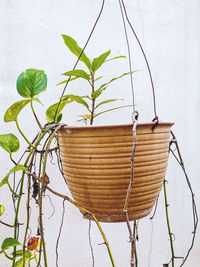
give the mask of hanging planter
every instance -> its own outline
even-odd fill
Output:
[[[73,127],[65,126],[58,133],[62,162],[65,178],[72,195],[74,199],[78,204],[94,214],[98,221],[107,222],[120,222],[139,219],[146,216],[151,212],[159,193],[165,177],[168,157],[169,145],[169,139],[172,123],[160,123],[157,114],[156,109],[155,92],[150,68],[144,51],[132,27],[131,27],[143,54],[148,70],[152,87],[155,121],[156,127],[153,127],[154,123],[138,124],[136,133],[137,139],[137,147],[134,147],[135,139],[132,128],[136,128],[135,121],[129,125],[107,126]],[[69,50],[78,57],[78,59],[73,69],[64,73],[64,75],[70,77],[63,83],[66,83],[59,103],[52,106],[47,112],[50,121],[60,121],[61,112],[64,106],[71,101],[75,101],[82,105],[87,109],[87,113],[80,116],[83,121],[87,124],[88,120],[92,126],[94,118],[103,113],[113,110],[98,111],[99,107],[107,103],[120,100],[121,99],[107,99],[101,102],[97,102],[98,98],[111,82],[123,77],[128,74],[132,77],[133,72],[131,68],[130,55],[129,51],[129,61],[130,71],[112,79],[108,82],[96,87],[96,81],[103,77],[96,77],[96,71],[106,62],[120,57],[111,58],[107,60],[110,50],[91,60],[86,55],[84,51],[90,37],[82,50],[71,36],[62,35],[65,43]],[[70,81],[77,78],[81,78],[88,81],[91,87],[91,94],[81,96],[69,94],[64,96],[66,88]],[[83,62],[87,68],[87,72],[81,69],[76,70],[76,66],[79,60]],[[133,114],[138,113],[135,111],[133,83],[132,85],[133,103]],[[127,44],[129,48],[128,39],[126,35]],[[126,33],[126,25],[124,24],[125,31]],[[121,106],[114,109],[125,107]]]
[[[58,131],[62,163],[66,181],[73,197],[78,204],[93,213],[99,221],[106,222],[121,222],[126,221],[123,211],[128,186],[131,174],[131,157],[133,146],[133,135],[132,130],[133,124],[127,125],[105,126],[71,127],[67,126]],[[168,158],[169,142],[170,130],[173,123],[161,123],[152,131],[153,122],[145,124],[138,124],[137,129],[137,145],[135,154],[134,173],[134,182],[129,201],[128,212],[130,220],[135,220],[146,216],[151,212],[160,191],[165,176]]]

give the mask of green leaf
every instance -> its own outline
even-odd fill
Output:
[[[88,95],[84,95],[86,96],[81,96],[82,99],[85,98],[92,100],[91,99]]]
[[[57,117],[57,118],[56,122],[59,123],[62,119],[62,113],[60,113]]]
[[[106,90],[107,87],[106,87],[99,89],[95,91],[91,94],[92,99],[95,99],[100,96],[103,91]]]
[[[98,90],[102,88],[103,88],[116,80],[117,80],[125,76],[133,73],[137,71],[134,71],[132,72],[125,73],[119,76],[112,79],[108,82],[100,86],[100,88]]]
[[[89,106],[85,100],[82,99],[86,97],[84,96],[82,97],[77,95],[69,94],[71,95],[66,95],[62,97],[65,98],[69,100],[71,99],[71,100],[83,105],[88,109],[89,109]]]
[[[54,104],[49,107],[46,111],[47,120],[50,122],[53,122],[55,117],[55,120],[55,122],[59,122],[60,119],[61,121],[61,115],[60,115],[62,111],[66,104],[68,104],[72,102],[71,100],[65,99],[66,100],[62,100],[60,103],[58,110],[57,109],[59,102]],[[55,116],[56,112],[57,111],[56,119]]]
[[[77,121],[83,121],[87,126],[87,121],[91,119],[91,114],[88,114],[84,115],[79,115],[78,117],[82,118]]]
[[[102,54],[98,57],[93,60],[92,63],[92,71],[94,72],[104,63],[106,59],[109,55],[111,51],[111,50],[108,51]]]
[[[89,120],[91,119],[91,114],[88,114],[84,115],[85,118]]]
[[[0,187],[5,186],[3,185],[8,184],[8,180],[9,176],[8,174],[0,183]]]
[[[109,109],[105,111],[100,112],[94,115],[96,116],[93,117],[96,117],[104,113],[105,113],[115,110],[127,107],[131,107],[134,105],[127,105],[118,107],[110,109]]]
[[[23,165],[19,164],[17,165],[10,170],[9,173],[10,174],[17,171],[24,171],[29,172],[29,170]]]
[[[19,141],[17,137],[15,135],[11,134],[4,134],[0,135],[0,146],[5,149],[8,153],[10,153],[18,151],[19,147]]]
[[[104,77],[102,76],[99,77],[94,80],[97,81],[101,79],[102,78]]]
[[[37,102],[42,105],[44,104],[40,101],[41,100],[37,98],[33,98],[33,101]]]
[[[4,213],[5,209],[6,208],[2,205],[0,205],[0,216]]]
[[[17,239],[10,237],[8,238],[6,238],[3,242],[1,246],[1,249],[4,250],[9,249],[7,248],[13,247],[19,245],[21,245]]]
[[[18,116],[21,111],[31,100],[21,100],[23,101],[19,101],[10,106],[7,110],[4,116],[4,120],[5,122],[16,121]]]
[[[104,62],[107,62],[121,58],[126,58],[126,56],[120,55],[122,56],[117,56],[109,59]]]
[[[63,81],[55,85],[57,86],[63,84],[67,84],[65,83],[70,82],[79,78],[80,77],[76,77],[66,80]]]
[[[91,68],[91,60],[86,56],[84,52],[82,54],[82,48],[80,48],[75,40],[71,37],[67,35],[62,34],[62,36],[66,45],[72,53],[78,57],[78,58],[80,57],[80,60],[85,63],[85,64],[90,71]],[[81,55],[81,57],[79,56]]]
[[[26,250],[25,253],[25,263],[30,260],[33,259],[34,259],[34,254],[33,256],[31,252]],[[21,259],[16,262],[15,261],[14,267],[23,267],[23,258],[21,258]],[[23,250],[18,250],[20,251],[16,251],[16,257],[19,256],[23,256]]]
[[[105,104],[116,101],[120,100],[124,100],[122,99],[110,99],[103,101],[96,105],[95,109],[104,104]]]
[[[32,253],[30,251],[26,250],[25,249],[25,253],[23,253],[23,250],[17,250],[15,254],[17,256],[15,257],[23,256],[23,254],[25,254],[25,258],[31,258],[32,257]],[[14,256],[14,253],[11,253],[12,256]]]
[[[22,72],[18,78],[17,83],[17,90],[19,94],[23,97],[28,98],[32,98],[42,92],[46,90],[47,84],[47,77],[44,71],[43,70],[33,69],[28,69],[23,72]]]
[[[77,69],[79,70],[74,70],[63,73],[63,75],[68,76],[75,76],[77,78],[83,78],[89,81],[90,79],[89,73],[88,75],[84,70]]]
[[[23,258],[21,258],[21,259],[15,262],[14,267],[23,267]],[[26,258],[25,261],[26,263]]]
[[[23,165],[17,164],[19,165],[17,165],[11,169],[4,179],[0,182],[0,187],[1,187],[6,184],[8,184],[8,179],[11,173],[18,171],[24,171],[29,172],[29,170]]]

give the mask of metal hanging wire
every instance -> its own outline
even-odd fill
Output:
[[[119,1],[120,10],[122,18],[122,19],[124,30],[126,41],[128,53],[129,68],[130,74],[130,78],[132,94],[133,113],[134,115],[135,111],[135,97],[133,83],[133,76],[132,69],[131,54],[129,41],[126,25],[125,19],[123,11],[123,8],[120,0]]]
[[[130,51],[130,47],[128,37],[125,20],[126,17],[127,22],[129,25],[136,39],[144,57],[147,67],[151,83],[152,90],[153,96],[153,105],[155,118],[151,121],[153,121],[157,122],[153,125],[153,129],[156,127],[159,121],[156,108],[156,100],[155,89],[151,72],[150,66],[143,48],[141,43],[130,21],[128,16],[126,7],[123,0],[119,0],[119,3],[122,17],[123,21],[124,28],[127,45],[128,51],[128,55],[130,72],[132,72],[131,55]],[[81,57],[87,46],[91,38],[96,27],[103,12],[105,4],[105,0],[103,0],[101,6],[99,13],[97,17],[87,40],[73,68],[73,70],[75,70],[79,62]],[[54,121],[55,121],[61,102],[71,78],[71,76],[70,76],[67,81],[62,92],[58,105],[55,112]],[[133,119],[134,121],[136,115],[138,118],[138,112],[135,112],[135,102],[134,98],[135,98],[134,94],[133,83],[133,79],[132,74],[130,74],[131,78],[131,85],[133,101]]]
[[[129,41],[126,24],[126,20],[131,29],[134,36],[141,50],[146,63],[151,83],[153,98],[154,117],[153,121],[155,121],[155,122],[152,127],[152,131],[158,124],[158,118],[156,108],[156,103],[155,90],[152,76],[150,66],[143,48],[141,43],[129,19],[127,12],[126,7],[123,0],[119,0],[119,3],[122,19],[124,30],[126,41],[128,53],[129,67],[132,93],[133,105],[133,112],[132,117],[133,127],[132,132],[133,130],[133,145],[131,159],[131,174],[130,181],[128,186],[127,191],[123,212],[126,217],[126,221],[129,233],[129,235],[131,246],[131,257],[130,266],[132,267],[137,266],[136,242],[134,235],[134,230],[132,230],[129,219],[128,212],[128,205],[132,189],[134,182],[134,168],[135,154],[137,143],[137,135],[136,130],[138,123],[138,119],[139,113],[136,111],[135,106],[135,98],[133,82],[132,71],[131,54]]]
[[[150,79],[152,90],[153,98],[153,102],[154,116],[155,116],[153,120],[151,120],[156,122],[153,127],[153,129],[158,125],[159,119],[157,114],[156,101],[156,97],[154,84],[151,71],[150,65],[146,56],[145,52],[141,43],[130,21],[128,15],[126,7],[123,0],[119,0],[120,5],[120,9],[123,9],[123,12],[128,24],[129,24],[131,30],[140,48],[144,58],[148,71]]]
[[[120,9],[123,25],[126,41],[128,53],[129,68],[130,74],[130,78],[132,94],[132,99],[133,109],[132,118],[133,126],[132,130],[133,134],[133,145],[131,157],[131,175],[129,184],[127,189],[126,198],[125,200],[123,212],[126,218],[126,222],[129,234],[129,238],[131,245],[131,255],[130,266],[133,267],[135,266],[136,258],[137,258],[136,253],[136,241],[134,235],[134,231],[131,226],[129,219],[128,210],[128,206],[131,193],[134,182],[134,170],[135,152],[137,144],[137,135],[136,130],[138,122],[138,118],[139,114],[136,110],[135,107],[135,98],[133,82],[132,67],[131,57],[131,53],[129,41],[126,24],[125,20],[125,16],[121,0],[119,0],[119,3]]]
[[[133,82],[132,69],[131,57],[131,53],[128,35],[127,31],[126,22],[127,22],[139,46],[144,58],[147,67],[152,89],[153,101],[153,105],[154,117],[152,121],[156,123],[153,124],[152,130],[158,125],[159,119],[157,114],[155,89],[150,66],[142,45],[131,23],[128,15],[126,7],[123,0],[119,0],[119,3],[122,19],[125,35],[127,45],[129,66],[130,74],[131,85],[133,106],[133,112],[132,116],[133,124],[133,147],[131,159],[131,180],[129,186],[127,190],[127,194],[125,203],[124,208],[124,213],[127,218],[127,225],[129,230],[131,246],[132,247],[131,256],[131,261],[130,263],[132,267],[136,266],[135,265],[134,253],[135,249],[135,241],[132,229],[131,229],[128,217],[128,202],[132,187],[134,182],[133,177],[134,179],[134,163],[135,151],[137,143],[136,126],[137,128],[139,114],[135,108],[135,98]],[[95,29],[104,10],[105,0],[102,0],[102,2],[100,10],[87,40],[73,68],[75,70],[79,61],[89,42]],[[196,205],[194,201],[194,195],[192,191],[192,192],[194,224],[194,231],[196,234],[196,229],[198,222],[198,218],[196,210]],[[61,102],[67,87],[71,78],[71,75],[67,81],[62,92],[57,108],[55,113],[54,120],[55,121]],[[181,266],[183,265],[187,258],[194,244],[195,233],[192,240],[192,244]],[[188,178],[185,172],[184,166],[180,157],[180,161],[176,158],[180,164],[186,176],[187,181],[188,183]],[[190,190],[192,188],[189,186]]]
[[[80,59],[88,44],[97,25],[100,18],[103,12],[104,7],[105,3],[105,0],[103,0],[102,3],[99,13],[96,20],[94,24],[87,40],[77,60],[73,68],[73,70],[75,70],[80,60]],[[54,118],[54,122],[55,122],[58,111],[62,100],[62,98],[64,95],[67,87],[71,78],[71,76],[70,76],[67,81],[65,85],[59,101],[55,114]]]

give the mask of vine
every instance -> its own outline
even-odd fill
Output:
[[[2,244],[0,253],[3,253],[12,263],[12,267],[24,266],[27,262],[29,266],[32,260],[35,260],[37,266],[41,266],[42,259],[45,267],[48,266],[43,220],[43,199],[45,191],[48,190],[55,195],[63,198],[63,206],[65,199],[85,213],[90,215],[95,222],[101,234],[108,251],[112,266],[115,266],[114,260],[106,237],[99,223],[94,215],[89,211],[81,207],[75,202],[68,197],[57,192],[56,192],[48,186],[49,179],[46,173],[47,164],[47,160],[53,151],[55,151],[58,161],[58,165],[61,172],[63,174],[59,153],[57,153],[58,148],[57,131],[64,125],[52,122],[46,124],[42,128],[33,106],[34,101],[40,102],[35,96],[46,89],[46,75],[43,71],[35,69],[28,69],[19,76],[17,83],[17,87],[18,93],[23,97],[30,99],[19,101],[10,106],[6,112],[4,118],[5,122],[15,121],[18,130],[28,144],[28,148],[23,153],[18,162],[13,159],[12,154],[19,150],[19,142],[17,137],[12,134],[8,134],[0,135],[0,146],[8,152],[12,161],[15,165],[1,182],[0,187],[7,185],[11,192],[15,212],[13,225],[0,221],[3,225],[14,229],[13,237],[6,238]],[[18,122],[18,116],[22,109],[29,103],[31,104],[31,109],[37,124],[41,131],[35,136],[34,140],[30,142],[20,128]],[[33,189],[32,196],[39,208],[39,227],[37,232],[40,237],[32,237],[28,239],[28,232],[30,225],[31,216],[30,211],[31,192]],[[21,227],[21,223],[19,221],[19,215],[23,194],[26,194],[26,220],[22,244],[18,240]],[[22,171],[21,177],[18,182],[16,187],[16,174]],[[9,177],[13,174],[14,177],[13,182],[13,187],[10,186]],[[0,205],[0,216],[3,214],[5,209],[3,205]],[[62,220],[57,241],[57,248],[63,222]],[[10,256],[7,252],[7,249],[12,248],[13,246],[13,252]],[[57,146],[52,148],[51,145],[54,139],[56,140]],[[27,153],[28,153],[23,164],[20,163]],[[51,106],[47,113],[53,112]],[[57,253],[56,265],[58,266],[58,255]],[[37,157],[39,154],[39,162],[37,162]],[[41,151],[39,148],[43,142]],[[23,249],[17,249],[20,245]],[[38,175],[35,174],[38,170]]]

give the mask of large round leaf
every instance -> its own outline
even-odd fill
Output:
[[[19,241],[14,238],[10,237],[5,239],[4,240],[1,246],[2,251],[3,250],[5,250],[11,247],[18,246],[16,245],[21,245],[21,243],[19,243]]]
[[[33,69],[28,69],[23,72],[22,72],[18,78],[17,83],[17,90],[19,94],[23,97],[28,98],[32,98],[42,92],[46,90],[47,84],[47,77],[44,71],[43,70]]]
[[[31,100],[29,99],[30,100],[25,100],[19,101],[11,105],[7,110],[4,116],[4,121],[7,122],[16,121],[18,116],[21,111]]]
[[[19,149],[19,141],[17,137],[15,135],[11,134],[4,134],[0,135],[0,146],[2,146],[6,151],[10,153],[15,152]]]

